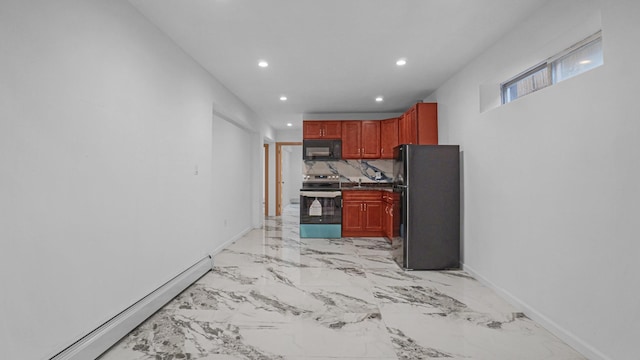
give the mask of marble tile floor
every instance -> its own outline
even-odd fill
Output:
[[[101,360],[238,359],[284,359],[309,360],[338,359],[427,359],[435,358],[504,360],[585,359],[581,355],[511,306],[489,289],[462,271],[403,271],[390,259],[389,246],[382,238],[302,239],[298,236],[298,206],[286,207],[282,217],[266,219],[264,229],[252,231],[215,256],[215,268],[186,290],[100,357]]]

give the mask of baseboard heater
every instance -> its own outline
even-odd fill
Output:
[[[205,274],[212,269],[212,256],[207,256],[137,302],[51,358],[49,360],[80,360],[95,359],[115,344],[158,310]]]

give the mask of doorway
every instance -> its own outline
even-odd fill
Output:
[[[290,203],[295,194],[297,194],[301,186],[302,176],[302,153],[301,142],[276,142],[276,211],[276,217],[282,214],[283,203],[286,205]],[[283,154],[283,147],[293,147],[289,149],[284,150],[289,150],[287,154]],[[286,169],[283,166],[283,158],[288,159]],[[300,183],[298,186],[296,178],[299,178]],[[290,169],[296,169],[300,166],[299,171]]]
[[[268,216],[269,208],[269,144],[264,142],[263,147],[264,155],[263,166],[264,171],[263,178],[263,213],[265,217]]]

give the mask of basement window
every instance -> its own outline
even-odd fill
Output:
[[[502,104],[506,104],[514,100],[539,90],[595,68],[603,64],[602,43],[601,31],[592,35],[562,52],[527,70],[502,84],[501,85]]]

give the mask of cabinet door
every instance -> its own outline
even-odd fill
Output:
[[[361,231],[363,226],[362,221],[362,217],[361,215],[363,208],[362,202],[358,201],[343,201],[342,226],[342,232],[356,232]]]
[[[406,119],[405,124],[405,138],[406,144],[418,144],[417,133],[417,118],[416,105],[408,110],[405,114]]]
[[[400,144],[408,144],[410,140],[409,137],[408,131],[409,127],[408,125],[409,117],[408,112],[406,112],[399,118],[398,131],[399,131],[398,136],[399,137],[398,142]]]
[[[419,103],[415,105],[416,111],[417,135],[418,144],[425,145],[438,145],[438,134],[437,111],[437,103]]]
[[[342,159],[361,159],[361,121],[342,121]]]
[[[393,159],[393,148],[399,144],[398,139],[398,118],[382,120],[380,124],[381,153],[380,156],[381,159]]]
[[[371,159],[376,159],[380,158],[381,149],[380,146],[380,121],[361,121],[361,136],[362,158]]]
[[[319,121],[303,121],[303,139],[318,139],[322,138],[323,122]]]
[[[365,209],[364,213],[365,217],[364,222],[364,231],[382,231],[382,223],[383,205],[382,201],[368,201],[364,203]]]
[[[390,210],[390,216],[392,224],[391,230],[392,232],[392,237],[398,237],[400,234],[400,225],[402,221],[401,204],[399,194],[395,193],[393,199],[393,204]]]
[[[323,137],[329,139],[341,139],[341,125],[342,121],[325,121],[323,125],[324,125],[323,133]]]
[[[384,205],[383,222],[383,233],[386,238],[390,239],[391,237],[392,229],[392,225],[390,215],[390,208],[391,206],[387,203],[385,201]]]

